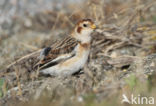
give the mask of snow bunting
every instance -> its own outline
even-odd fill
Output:
[[[84,19],[77,23],[77,24],[73,31],[70,35],[60,42],[50,47],[44,48],[40,54],[40,63],[39,61],[40,72],[44,74],[48,74],[52,76],[68,76],[73,74],[77,72],[81,69],[82,69],[85,64],[87,61],[89,55],[90,49],[91,38],[91,34],[94,30],[96,27],[94,23],[91,19]]]

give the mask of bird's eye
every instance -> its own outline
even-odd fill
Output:
[[[87,27],[87,25],[85,24],[82,25],[85,27]]]

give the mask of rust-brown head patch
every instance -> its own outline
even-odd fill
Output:
[[[84,19],[80,21],[79,21],[76,26],[75,28],[76,28],[77,33],[81,33],[83,29],[90,28],[92,27],[89,27],[95,23],[90,19]]]
[[[78,27],[77,30],[78,33],[81,33],[82,27]]]
[[[90,19],[83,19],[76,24],[78,25],[86,21],[91,22],[89,23],[93,24],[93,21]]]

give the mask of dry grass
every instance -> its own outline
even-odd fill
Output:
[[[155,9],[156,2],[153,0],[129,0],[125,1],[121,0],[98,0],[89,0],[82,3],[65,3],[61,9],[54,8],[54,10],[50,10],[46,9],[41,11],[35,12],[34,15],[25,10],[26,12],[25,17],[18,15],[13,20],[13,27],[9,27],[10,29],[0,30],[2,33],[0,36],[0,55],[1,59],[0,64],[0,104],[4,106],[20,105],[41,106],[49,106],[53,105],[56,106],[60,105],[83,106],[112,106],[116,105],[121,106],[121,105],[125,106],[129,104],[121,104],[122,94],[126,94],[128,97],[132,94],[150,97],[151,96],[156,97],[156,78],[156,55],[153,53],[156,53],[156,7]],[[64,38],[70,31],[78,20],[83,19],[84,18],[90,18],[94,20],[99,27],[93,35],[92,48],[88,63],[80,73],[67,78],[53,78],[45,76],[39,76],[37,70],[33,68],[38,59],[38,56],[41,49],[46,46],[52,45],[56,40]]]

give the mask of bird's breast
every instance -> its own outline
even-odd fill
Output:
[[[89,54],[90,50],[90,46],[85,44],[86,45],[81,45],[79,44],[76,49],[76,55],[73,57],[66,61],[61,64],[60,63],[61,67],[64,67],[64,69],[68,67],[68,70],[73,70],[71,71],[75,72],[81,69],[82,67],[83,69],[83,67],[87,61]]]

